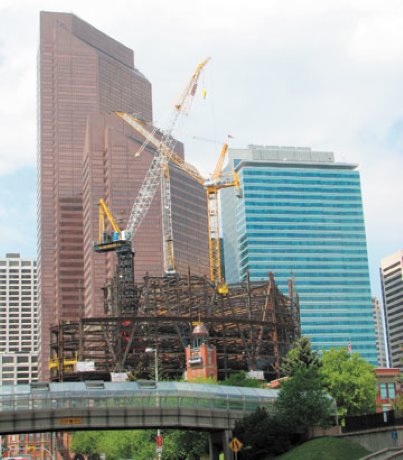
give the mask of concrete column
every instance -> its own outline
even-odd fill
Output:
[[[232,430],[226,430],[222,432],[222,442],[224,455],[224,459],[227,460],[233,460],[234,458],[234,454],[231,449],[230,450],[229,444],[233,436]]]
[[[219,460],[219,454],[224,452],[224,460],[234,460],[234,455],[229,447],[229,443],[232,438],[232,430],[220,431],[209,433],[209,460]]]

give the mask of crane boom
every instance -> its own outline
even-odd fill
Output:
[[[229,174],[222,171],[225,158],[228,152],[228,144],[224,143],[222,148],[214,171],[208,179],[204,178],[195,167],[186,162],[178,155],[161,142],[155,135],[155,130],[151,131],[146,127],[142,121],[134,116],[120,112],[116,114],[123,119],[147,139],[153,146],[163,148],[162,152],[168,159],[172,163],[185,172],[199,183],[205,187],[207,195],[209,240],[210,280],[222,287],[224,286],[221,263],[221,251],[219,237],[219,207],[218,202],[219,198],[218,194],[221,189],[229,187],[235,187],[237,195],[240,196],[240,184],[238,174],[234,170]],[[169,222],[171,198],[169,184],[170,184],[168,162],[163,168],[163,180],[165,184],[163,188],[166,194],[163,198],[163,205],[166,212],[162,215],[163,219],[164,241],[164,254],[165,268],[167,272],[172,271],[174,264],[173,239],[172,227]]]
[[[126,229],[132,236],[142,221],[150,206],[162,177],[161,172],[166,166],[173,152],[174,140],[172,137],[173,130],[180,115],[188,113],[197,87],[197,83],[201,73],[210,58],[208,58],[198,64],[182,94],[178,101],[175,105],[175,109],[171,121],[166,130],[163,131],[163,135],[157,148],[157,152],[143,181],[143,183],[133,204]],[[172,226],[172,219],[170,215],[167,220],[163,215],[163,220]],[[166,207],[164,202],[162,206],[163,214]],[[150,142],[146,136],[146,143]]]
[[[154,129],[151,131],[145,126],[144,122],[132,114],[130,114],[123,112],[115,112],[116,115],[121,118],[144,137],[150,145],[151,144],[158,149],[160,146],[163,150],[163,153],[169,153],[169,160],[184,170],[201,184],[204,184],[205,179],[195,167],[181,158],[178,154],[162,143],[162,141],[154,134],[158,131]],[[139,155],[137,151],[136,156]]]

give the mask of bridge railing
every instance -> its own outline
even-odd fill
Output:
[[[250,412],[263,405],[271,412],[275,399],[242,395],[237,396],[212,394],[205,393],[201,394],[193,393],[186,394],[179,391],[170,391],[152,390],[139,392],[116,392],[94,391],[78,394],[74,392],[45,392],[41,394],[24,394],[0,395],[0,412],[47,409],[100,408],[116,408],[120,407],[133,408],[188,408],[233,410]]]

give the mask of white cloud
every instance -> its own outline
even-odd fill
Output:
[[[366,213],[370,258],[373,270],[380,257],[397,249],[403,229],[400,207],[402,187],[398,172],[402,170],[402,143],[392,139],[399,136],[399,123],[403,118],[401,98],[403,31],[403,4],[398,0],[322,0],[255,0],[246,4],[239,0],[203,1],[121,0],[114,4],[105,1],[53,0],[2,0],[0,10],[0,174],[35,163],[36,153],[36,71],[35,66],[38,38],[39,10],[65,11],[74,13],[134,50],[136,66],[152,81],[155,119],[163,126],[170,108],[197,62],[211,54],[212,58],[200,82],[208,91],[207,100],[196,102],[189,117],[176,135],[185,141],[188,158],[206,174],[213,169],[220,147],[192,139],[197,136],[223,141],[228,133],[234,134],[233,147],[243,147],[250,143],[309,146],[316,150],[334,150],[337,160],[360,163]]]

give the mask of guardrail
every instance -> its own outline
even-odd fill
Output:
[[[0,388],[0,434],[6,434],[47,431],[59,431],[93,429],[125,429],[165,427],[169,428],[182,427],[207,430],[226,430],[233,429],[235,422],[259,407],[264,407],[271,412],[277,396],[277,390],[271,390],[181,383],[175,382],[160,382],[152,387],[144,387],[135,382],[115,383],[102,382],[98,384],[81,382],[71,383],[63,382],[59,384],[48,384],[41,388],[33,386]]]
[[[21,393],[13,391],[6,394],[4,386],[0,392],[0,413],[7,411],[72,408],[115,408],[119,407],[134,408],[189,408],[212,409],[235,410],[249,412],[253,411],[258,407],[266,407],[269,411],[273,407],[277,394],[276,390],[259,390],[213,385],[175,383],[173,389],[170,382],[160,382],[152,388],[143,388],[134,382],[125,382],[126,389],[121,390],[122,384],[117,383],[105,385],[101,388],[92,387],[90,383],[69,383],[66,392],[62,388],[67,384],[60,384],[61,388],[58,388],[57,384],[50,384],[47,388],[39,390],[32,386],[29,391]]]

